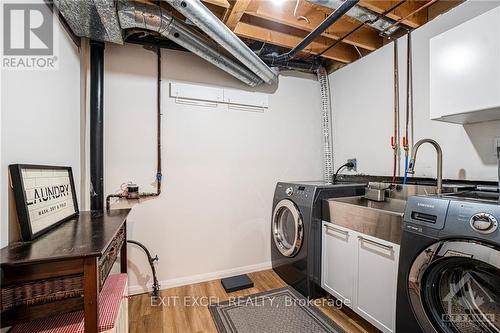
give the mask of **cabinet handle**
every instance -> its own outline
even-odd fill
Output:
[[[344,234],[345,235],[347,236],[349,233],[349,232],[344,230],[333,227],[326,225],[325,224],[325,228],[329,230]]]
[[[365,238],[361,236],[358,236],[358,239],[365,242],[378,246],[391,251],[393,250],[393,246],[382,244],[378,242]]]

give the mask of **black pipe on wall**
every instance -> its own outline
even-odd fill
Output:
[[[104,135],[103,131],[104,79],[104,43],[96,41],[90,41],[90,175],[91,187],[90,198],[91,210],[98,210],[102,211],[104,207],[103,168],[103,155]]]
[[[278,56],[277,59],[279,61],[283,61],[290,60],[294,58],[309,45],[327,29],[342,17],[346,13],[360,1],[358,0],[347,0],[333,12],[317,27],[312,31],[295,47],[291,50],[284,54]]]

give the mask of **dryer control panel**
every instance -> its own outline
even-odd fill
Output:
[[[498,227],[498,222],[496,218],[492,215],[487,213],[475,213],[470,219],[470,224],[472,228],[476,231],[480,233],[488,234],[494,232]]]
[[[482,203],[477,201],[457,200],[453,199],[450,204],[445,225],[445,232],[452,234],[460,234],[473,237],[490,238],[494,238],[496,239],[500,237],[498,230],[498,222],[500,219],[500,205],[492,203]]]
[[[278,183],[276,190],[276,195],[283,198],[288,198],[292,200],[297,204],[301,205],[301,204],[309,202],[311,198],[314,194],[315,188],[312,186],[303,185],[299,184],[287,183]]]

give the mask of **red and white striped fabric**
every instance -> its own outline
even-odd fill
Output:
[[[99,295],[99,319],[98,332],[104,332],[112,329],[115,327],[123,298],[126,297],[127,274],[115,274],[108,277]],[[55,316],[46,319],[36,320],[15,326],[10,332],[17,333],[84,333],[84,311],[78,311]]]

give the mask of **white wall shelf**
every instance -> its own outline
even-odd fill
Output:
[[[234,89],[229,89],[221,87],[206,86],[187,83],[171,82],[170,85],[170,97],[175,98],[178,103],[202,106],[212,106],[220,104],[227,104],[229,109],[249,111],[263,111],[269,107],[269,99],[268,94],[257,92],[253,92]]]

